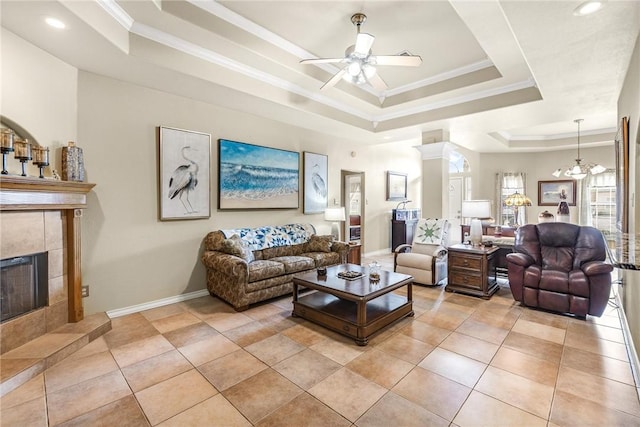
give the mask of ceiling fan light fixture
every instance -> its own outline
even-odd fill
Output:
[[[362,65],[361,67],[360,61],[356,60],[352,61],[347,67],[347,71],[350,76],[352,77],[356,77],[360,74],[362,70]]]
[[[356,13],[351,16],[351,21],[357,28],[356,43],[346,48],[344,58],[320,58],[304,59],[299,62],[303,64],[325,64],[329,63],[342,64],[340,70],[321,86],[320,90],[325,90],[334,86],[341,80],[359,85],[368,84],[379,93],[379,98],[388,87],[384,80],[378,75],[376,65],[416,67],[422,65],[422,58],[418,55],[412,55],[407,51],[394,55],[373,55],[371,48],[375,40],[374,36],[368,33],[361,32],[361,25],[368,19],[364,13]]]
[[[367,79],[369,79],[373,77],[376,73],[376,68],[372,65],[369,63],[365,63],[362,68],[362,70]]]

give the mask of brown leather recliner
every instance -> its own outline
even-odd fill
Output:
[[[605,262],[606,258],[606,245],[601,232],[593,227],[556,222],[524,225],[517,230],[515,236],[514,253],[507,254],[508,274],[509,282],[514,299],[526,306],[563,313],[570,313],[582,318],[587,315],[602,316],[610,295],[612,265]]]

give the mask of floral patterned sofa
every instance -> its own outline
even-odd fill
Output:
[[[207,287],[210,294],[226,301],[238,311],[246,310],[250,304],[293,292],[292,278],[294,274],[325,266],[346,262],[347,253],[349,249],[346,243],[333,241],[332,236],[316,236],[314,226],[310,224],[289,224],[280,226],[270,226],[213,231],[208,233],[204,240],[204,252],[201,259],[207,270]]]

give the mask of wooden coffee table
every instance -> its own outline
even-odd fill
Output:
[[[295,275],[293,279],[293,309],[292,316],[303,318],[355,339],[357,344],[363,346],[368,344],[369,337],[395,321],[414,314],[412,307],[412,276],[383,270],[380,271],[380,281],[370,281],[368,267],[352,264],[343,264],[327,268],[327,275],[321,276],[315,271]],[[354,280],[349,280],[338,277],[338,272],[355,271],[362,272],[363,276]],[[407,285],[407,296],[398,295],[391,292]],[[299,297],[299,287],[317,290]]]

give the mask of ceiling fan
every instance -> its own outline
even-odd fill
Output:
[[[422,62],[421,56],[404,53],[397,55],[373,55],[371,50],[375,37],[369,33],[360,33],[360,28],[367,18],[365,14],[361,13],[354,13],[351,18],[351,22],[357,26],[357,34],[356,43],[348,47],[343,58],[326,58],[308,59],[300,61],[301,64],[337,63],[346,65],[339,71],[321,87],[321,90],[325,90],[337,84],[341,78],[356,84],[362,84],[369,83],[374,88],[379,91],[383,91],[387,89],[387,85],[377,72],[376,65],[412,66],[420,66]]]

